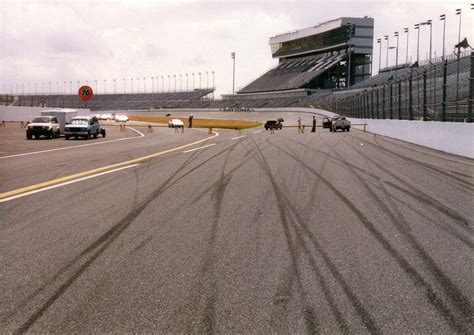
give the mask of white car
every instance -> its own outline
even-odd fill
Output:
[[[113,117],[111,113],[103,113],[97,118],[100,120],[113,120]]]
[[[184,127],[184,122],[179,119],[172,119],[168,121],[168,127],[172,128],[179,127]]]
[[[115,121],[118,122],[127,122],[129,119],[127,115],[120,114],[116,114],[115,117]]]

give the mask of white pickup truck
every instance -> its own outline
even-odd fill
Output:
[[[334,132],[340,129],[344,131],[350,131],[351,124],[349,120],[348,120],[344,117],[338,116],[340,117],[334,117],[332,120],[330,130],[332,132]]]
[[[33,118],[32,122],[28,124],[26,131],[26,136],[29,141],[33,136],[38,139],[41,136],[45,136],[50,139],[54,137],[59,137],[60,133],[60,125],[58,119],[54,116],[40,116]]]

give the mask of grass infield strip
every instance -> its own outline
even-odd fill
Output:
[[[213,119],[204,119],[195,117],[193,120],[193,127],[208,128],[233,129],[243,129],[257,127],[261,125],[261,123],[256,121],[242,120]],[[188,124],[188,118],[178,117],[168,116],[170,117],[150,116],[129,116],[129,120],[132,121],[150,122],[167,124],[169,120],[174,119],[178,119],[182,120],[186,127]]]

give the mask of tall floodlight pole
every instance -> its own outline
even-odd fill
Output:
[[[459,26],[458,41],[457,60],[457,65],[456,84],[456,113],[458,113],[459,97],[459,77],[460,57],[460,41],[461,35],[461,9],[456,9],[456,15],[459,15]]]
[[[235,52],[232,52],[231,55],[231,57],[233,61],[233,79],[232,90],[232,94],[234,94],[235,90]]]
[[[385,35],[384,38],[387,42],[387,46],[386,59],[386,67],[388,67],[388,58],[389,42],[389,35]]]
[[[168,92],[171,92],[170,85],[171,79],[170,75],[167,75],[168,79]]]
[[[173,75],[174,79],[174,92],[176,92],[176,75],[175,74]]]
[[[192,73],[193,81],[192,89],[194,90],[195,88],[195,73]]]
[[[131,79],[131,94],[133,94],[133,85],[134,87],[133,82],[133,76]]]
[[[180,82],[180,92],[182,92],[182,74],[179,74]]]
[[[446,22],[446,16],[447,15],[444,14],[440,15],[440,20],[443,21],[443,47],[442,58],[444,61],[445,57],[445,38]]]
[[[418,64],[419,62],[419,45],[420,29],[420,24],[415,24],[414,27],[414,29],[418,30],[417,39],[417,58],[416,60]]]
[[[123,78],[123,84],[124,82],[123,87],[123,92],[125,95],[126,91],[126,78]]]
[[[378,72],[380,72],[381,66],[381,60],[382,46],[382,42],[380,38],[376,40],[378,41],[377,42],[379,45],[379,65],[378,63],[379,67]]]
[[[154,77],[152,77],[154,76],[150,77],[152,82],[152,86],[151,93],[154,93]]]
[[[107,87],[106,83],[107,83],[106,79],[104,79],[104,94],[107,94]]]
[[[210,72],[206,71],[206,76],[207,80],[206,85],[206,89],[210,88],[209,87],[209,73]]]
[[[164,93],[164,77],[165,76],[161,75],[162,87],[162,91],[160,92]]]
[[[137,92],[139,95],[140,91],[140,77],[138,77],[137,80]]]
[[[188,88],[189,80],[188,73],[185,73],[186,77],[186,91],[189,91],[189,86]]]
[[[406,60],[405,64],[408,64],[408,57],[409,41],[409,28],[408,27],[404,28],[404,33],[406,33],[407,35],[407,37],[406,42],[407,40],[406,47]]]
[[[398,59],[399,43],[399,32],[395,32],[394,35],[397,39],[396,50],[396,68],[398,65]]]
[[[425,22],[420,23],[420,25],[429,25],[430,27],[430,40],[429,57],[430,62],[432,58],[432,20],[428,20]]]
[[[212,94],[212,98],[214,101],[214,96],[215,84],[215,80],[214,71],[211,71],[212,77],[212,86],[213,90]]]
[[[200,72],[198,72],[199,78],[199,89],[203,88],[202,87],[202,76],[201,78],[202,73]]]
[[[56,89],[57,87],[56,91],[56,95],[59,95],[59,82],[56,82]]]
[[[143,93],[146,93],[146,77],[143,77],[144,83],[144,89]]]
[[[35,95],[38,95],[37,87],[37,83],[35,83]]]
[[[72,94],[72,81],[69,81],[70,87],[70,94]]]
[[[53,94],[52,93],[51,82],[49,82],[49,95]],[[17,94],[18,92],[18,87],[17,89]]]
[[[352,26],[351,22],[348,22],[347,24],[347,28],[349,36],[348,54],[347,69],[347,83],[346,87],[348,88],[350,87],[351,77],[351,44],[352,30]]]
[[[64,81],[64,94],[67,94],[67,83],[68,82]]]
[[[98,81],[96,80],[94,80],[96,87],[95,89],[98,94]]]
[[[114,96],[116,93],[116,79],[113,79],[113,84],[114,82],[113,86],[114,84]]]

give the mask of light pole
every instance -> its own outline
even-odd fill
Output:
[[[56,82],[56,95],[59,95],[59,82]]]
[[[137,79],[137,92],[139,95],[140,91],[140,78],[139,77],[135,79]]]
[[[154,93],[154,77],[152,77],[154,76],[150,77],[152,82],[152,86],[151,93]]]
[[[379,45],[379,65],[378,63],[379,67],[378,72],[380,72],[381,66],[381,58],[382,46],[382,42],[380,38],[376,40],[378,41],[377,42]]]
[[[398,58],[399,42],[399,32],[395,32],[394,35],[397,39],[396,50],[396,68],[398,65]]]
[[[212,94],[212,98],[214,101],[214,96],[215,82],[214,71],[211,71],[212,77],[213,87],[212,85],[213,90]]]
[[[201,79],[201,72],[198,72],[199,78],[199,89],[203,88],[202,87],[201,82],[202,82]]]
[[[133,85],[134,87],[133,82],[133,78],[131,78],[131,94],[133,94]]]
[[[162,82],[162,91],[160,92],[164,93],[164,77],[162,74],[161,78]]]
[[[106,78],[105,80],[104,78],[104,94],[108,94],[107,93]]]
[[[189,81],[188,73],[185,73],[186,77],[186,91],[189,91],[188,85]]]
[[[68,82],[64,81],[64,94],[67,94],[67,83]]]
[[[231,57],[233,61],[233,77],[232,90],[232,94],[234,94],[235,90],[235,52],[232,52],[231,55]]]
[[[144,83],[144,93],[146,93],[146,77],[143,77]]]
[[[174,92],[176,92],[176,75],[175,74],[173,75],[174,79]]]
[[[428,20],[425,22],[420,23],[420,25],[429,25],[430,27],[430,40],[429,57],[430,62],[432,58],[432,20]]]
[[[168,92],[171,92],[170,87],[170,77],[171,79],[170,75],[167,75],[168,79]]]
[[[114,82],[113,86],[114,84],[114,96],[116,93],[116,79],[113,79],[113,84]]]
[[[418,30],[417,39],[417,63],[419,63],[419,45],[420,29],[420,24],[415,24],[414,27],[414,29]]]
[[[180,92],[182,92],[182,74],[179,74],[180,82]]]
[[[406,53],[406,60],[405,64],[408,64],[408,53],[409,45],[408,40],[409,42],[409,28],[407,27],[405,28],[404,29],[404,33],[408,34],[407,35]]]
[[[459,26],[458,41],[457,60],[457,65],[456,84],[456,113],[458,113],[459,97],[459,77],[460,57],[460,47],[461,27],[461,9],[456,9],[456,15],[459,15]]]
[[[49,91],[49,95],[53,94],[52,93],[51,82],[49,82],[49,89],[50,87]]]
[[[96,80],[94,80],[96,87],[95,89],[98,94],[98,81]]]
[[[444,14],[440,15],[440,20],[443,21],[443,47],[442,58],[444,61],[445,57],[445,37],[446,21],[446,16],[447,15]]]
[[[387,46],[386,59],[386,67],[388,67],[388,58],[389,42],[389,35],[385,35],[384,38],[387,42]]]
[[[70,85],[70,93],[72,96],[72,81],[69,81]]]
[[[192,89],[194,90],[195,86],[195,73],[192,73],[193,81]]]
[[[28,95],[31,95],[31,92],[30,83],[28,83]]]
[[[37,88],[37,83],[35,83],[35,95],[38,95]]]
[[[210,72],[206,71],[206,79],[207,77],[206,89],[209,89],[209,73]]]
[[[123,93],[126,94],[126,78],[123,78]]]

